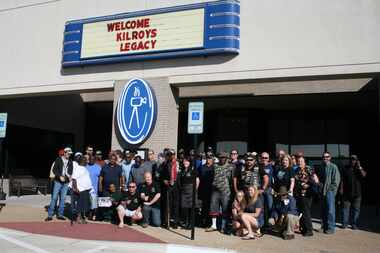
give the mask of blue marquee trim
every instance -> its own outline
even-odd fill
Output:
[[[62,67],[70,67],[124,62],[182,57],[223,54],[238,54],[240,46],[240,1],[235,0],[217,1],[164,8],[140,11],[78,20],[68,21],[65,26],[62,56]],[[146,53],[125,54],[87,58],[81,58],[82,35],[83,31],[83,24],[118,19],[140,16],[195,9],[199,9],[203,7],[205,11],[204,24],[204,42],[202,48],[187,48],[171,50],[164,50]]]

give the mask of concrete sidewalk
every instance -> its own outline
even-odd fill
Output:
[[[127,252],[140,253],[178,253],[179,251],[182,253],[192,252],[203,253],[235,253],[235,251],[230,251],[217,249],[207,248],[190,247],[182,245],[168,244],[142,243],[110,242],[112,241],[93,241],[83,240],[64,238],[60,238],[52,236],[41,235],[26,233],[8,229],[0,228],[0,240],[1,252],[11,253],[28,252],[42,253],[65,252],[78,252],[89,253],[104,252],[123,253]]]
[[[190,235],[190,231],[183,230],[179,229],[171,231],[165,229],[149,227],[144,229],[139,226],[132,226],[131,228],[147,234],[168,243],[217,248],[224,249],[231,249],[243,253],[258,253],[263,252],[267,253],[306,252],[327,253],[350,252],[371,253],[380,252],[380,234],[361,230],[354,231],[349,229],[344,230],[340,229],[333,235],[327,235],[316,232],[314,237],[305,238],[296,234],[296,239],[291,241],[285,241],[280,238],[269,235],[266,235],[258,240],[244,241],[237,237],[224,235],[217,232],[207,233],[202,229],[196,229],[196,241],[189,240]],[[0,214],[0,222],[41,221],[46,217],[46,212],[44,208],[49,202],[49,196],[25,196],[18,199],[11,199],[7,201],[7,205]]]

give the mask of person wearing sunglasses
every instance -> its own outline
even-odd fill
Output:
[[[358,229],[357,225],[359,217],[360,211],[362,191],[361,188],[362,183],[367,173],[362,167],[358,158],[356,155],[351,155],[350,159],[350,163],[342,172],[342,177],[341,192],[343,195],[343,204],[344,204],[342,216],[342,227],[343,229],[347,228],[349,221],[349,217],[351,213],[351,228],[354,230]]]
[[[116,207],[120,223],[118,224],[119,228],[123,228],[124,226],[124,217],[127,217],[129,225],[130,224],[131,225],[136,222],[141,220],[143,217],[141,210],[142,202],[137,192],[137,187],[136,183],[132,181],[128,183],[128,192],[124,192],[124,197],[120,202],[120,204]]]
[[[270,162],[270,158],[269,153],[265,152],[262,152],[260,158],[260,163],[261,169],[266,173],[263,177],[263,179],[261,187],[261,193],[264,199],[264,206],[265,226],[267,229],[270,225],[268,221],[272,212],[273,202],[273,192],[272,188],[273,180],[274,169],[272,163]]]
[[[323,162],[321,168],[321,179],[320,181],[322,185],[322,198],[321,219],[322,217],[321,230],[326,234],[335,234],[335,199],[338,189],[340,182],[340,173],[337,165],[331,162],[331,155],[328,151],[323,154]]]

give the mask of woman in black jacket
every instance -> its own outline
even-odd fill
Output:
[[[181,212],[183,215],[184,220],[184,224],[183,224],[186,229],[191,229],[191,219],[190,221],[192,204],[193,194],[193,184],[196,183],[196,195],[194,196],[196,201],[197,202],[197,192],[199,184],[199,179],[197,171],[191,164],[189,158],[183,158],[183,166],[181,169],[179,176],[179,182],[181,202]]]

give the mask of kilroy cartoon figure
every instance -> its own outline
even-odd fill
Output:
[[[117,111],[117,123],[121,135],[126,142],[134,145],[142,143],[150,134],[154,127],[155,123],[157,110],[156,99],[152,90],[147,82],[142,79],[135,78],[130,80],[125,86],[122,91],[119,99]]]

